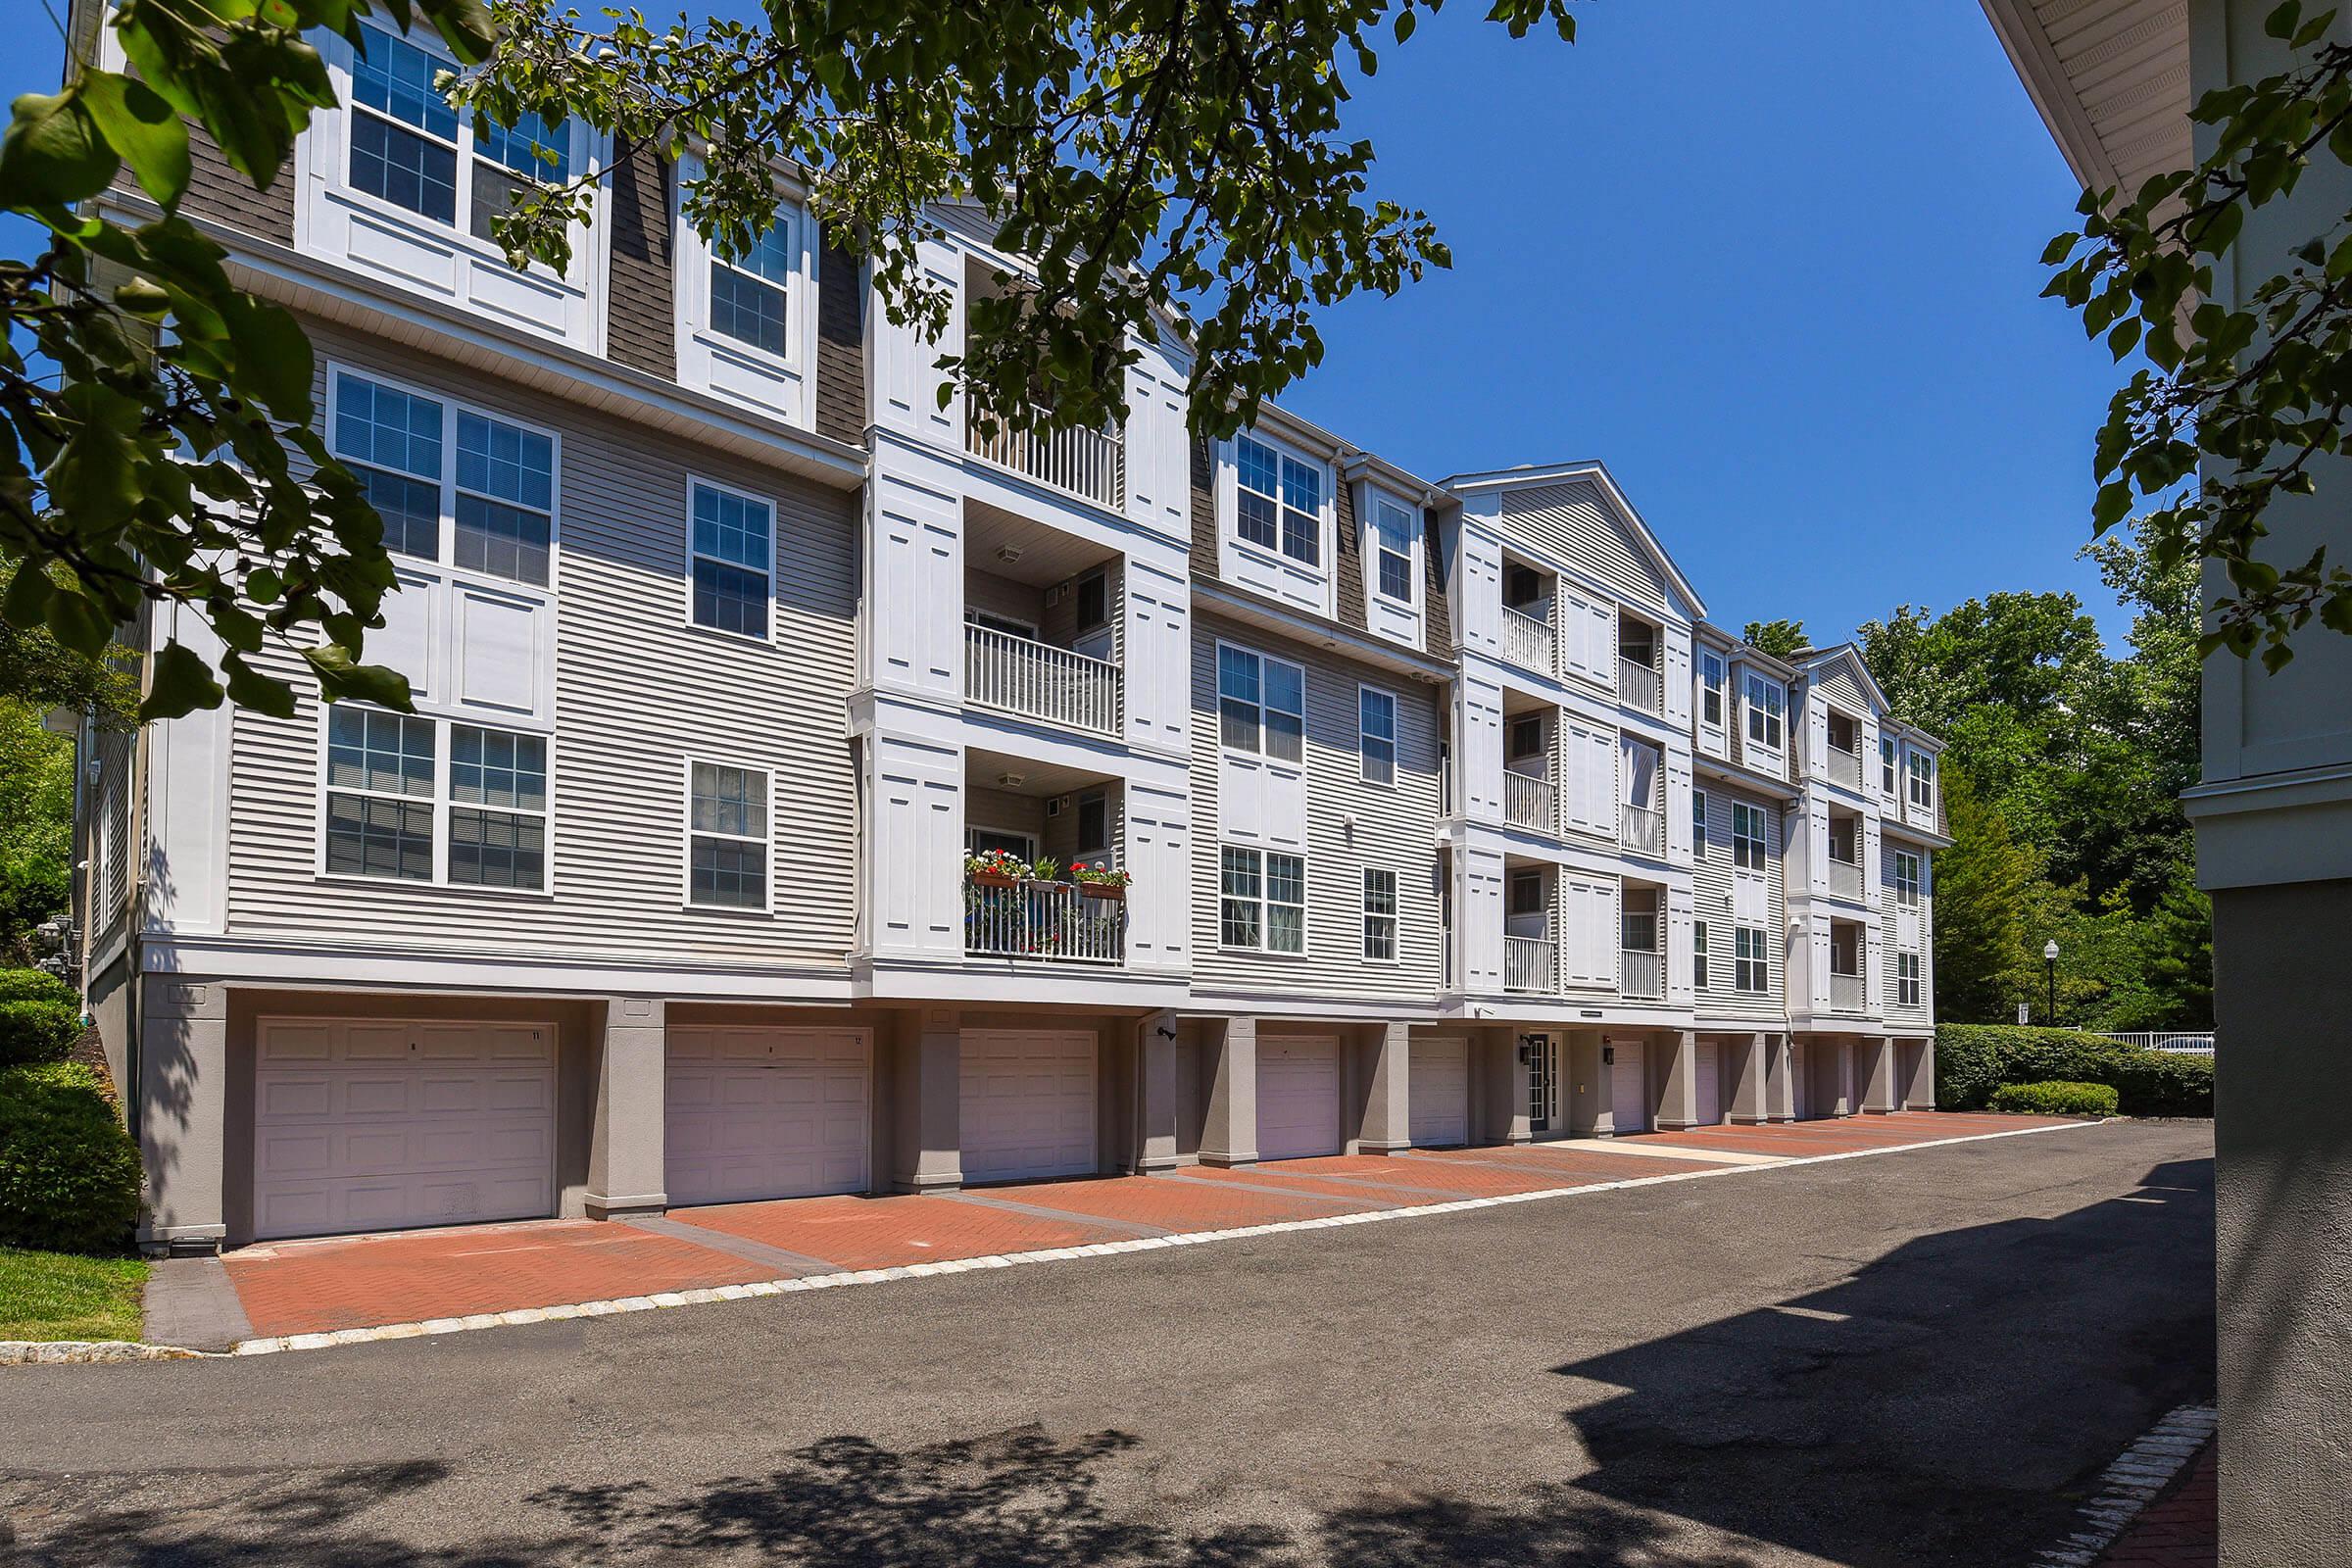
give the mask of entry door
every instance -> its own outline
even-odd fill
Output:
[[[1702,1124],[1713,1124],[1722,1121],[1720,1097],[1719,1047],[1715,1042],[1700,1041],[1694,1046],[1695,1075],[1696,1120]]]
[[[965,1030],[961,1035],[959,1079],[961,1168],[966,1180],[987,1181],[1091,1174],[1100,1166],[1096,1128],[1098,1036],[1092,1031]]]
[[[1610,1086],[1613,1128],[1619,1133],[1642,1132],[1648,1128],[1646,1076],[1643,1045],[1635,1043],[1613,1043],[1614,1060],[1610,1070]]]
[[[1257,1050],[1257,1152],[1265,1160],[1336,1154],[1341,1151],[1339,1052],[1336,1037],[1270,1038],[1260,1037]]]
[[[1550,1131],[1559,1119],[1557,1057],[1557,1041],[1547,1033],[1521,1037],[1528,1048],[1530,1067],[1530,1089],[1529,1111],[1531,1132]]]
[[[865,1191],[868,1183],[868,1057],[865,1031],[681,1026],[668,1031],[664,1111],[666,1192],[673,1206]]]

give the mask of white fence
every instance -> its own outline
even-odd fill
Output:
[[[1123,961],[1125,902],[1087,896],[1075,884],[1031,882],[1009,887],[966,884],[965,948],[968,955],[1114,965]]]
[[[1860,788],[1862,776],[1861,759],[1858,755],[1831,744],[1826,747],[1829,777],[1834,781],[1856,789]]]
[[[1504,816],[1510,824],[1548,833],[1554,831],[1554,810],[1555,787],[1548,779],[1507,770],[1504,774]]]
[[[1830,856],[1827,860],[1828,882],[1831,893],[1852,899],[1860,899],[1862,891],[1861,871],[1858,864]]]
[[[1832,1011],[1860,1014],[1865,1008],[1865,985],[1863,975],[1832,972],[1830,976],[1830,999]]]
[[[1619,664],[1619,687],[1621,700],[1628,706],[1652,712],[1662,711],[1662,680],[1656,669],[1621,657]]]
[[[1505,936],[1504,941],[1504,985],[1506,991],[1546,995],[1553,991],[1556,960],[1556,946],[1551,940]]]
[[[1623,810],[1621,821],[1623,844],[1629,851],[1653,857],[1662,856],[1664,852],[1664,817],[1660,811],[1627,806]]]
[[[1625,949],[1621,951],[1621,994],[1627,998],[1641,1000],[1661,1000],[1665,994],[1663,955],[1655,951]]]
[[[2215,1049],[2216,1037],[2214,1031],[2208,1030],[2175,1030],[2144,1032],[2121,1032],[2087,1031],[2102,1038],[2132,1047],[2184,1054],[2211,1054]]]
[[[977,625],[965,625],[966,698],[974,703],[1110,735],[1119,732],[1121,669],[1116,664],[1041,642]]]
[[[1032,408],[1033,428],[1016,430],[1000,419],[993,437],[982,434],[976,410],[970,422],[968,446],[973,453],[994,463],[1115,511],[1124,508],[1124,432],[1084,429],[1046,429],[1045,411]]]
[[[1504,658],[1518,666],[1548,675],[1554,672],[1554,634],[1548,621],[1506,606],[1502,612]]]

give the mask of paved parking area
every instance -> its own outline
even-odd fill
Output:
[[[2019,1131],[2055,1118],[1907,1112],[1834,1122],[1711,1127],[1627,1138],[1272,1161],[1236,1171],[1198,1168],[1171,1175],[1035,1182],[952,1195],[819,1198],[685,1208],[648,1222],[547,1221],[263,1245],[228,1253],[222,1273],[258,1340],[642,1298],[787,1278],[1023,1253],[1522,1195]]]

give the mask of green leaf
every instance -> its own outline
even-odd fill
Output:
[[[290,684],[255,670],[242,655],[232,650],[221,661],[228,700],[242,708],[249,708],[271,716],[291,718],[297,707],[296,695]]]
[[[112,73],[94,72],[83,76],[79,84],[91,116],[115,152],[129,165],[143,189],[167,210],[174,208],[185,191],[190,177],[190,147],[185,125],[172,107],[145,83]]]
[[[152,663],[150,689],[140,708],[141,720],[176,717],[194,710],[219,707],[224,695],[222,688],[203,660],[174,639],[160,650]]]
[[[306,334],[290,312],[241,293],[222,301],[221,314],[235,352],[236,384],[283,420],[307,424],[312,416],[313,353]]]
[[[2289,39],[2296,30],[2300,19],[2301,7],[2300,0],[2284,0],[2266,16],[2264,30],[2268,36],[2281,40]]]
[[[0,143],[0,198],[17,210],[44,206],[67,206],[104,191],[122,163],[98,129],[76,88],[56,95],[23,94],[13,101],[11,124]]]
[[[405,712],[413,710],[414,704],[409,681],[404,674],[387,666],[356,663],[352,650],[333,645],[305,650],[305,657],[318,679],[323,693],[335,701],[362,701]]]
[[[112,638],[113,622],[101,608],[91,601],[82,590],[60,588],[51,594],[47,607],[47,626],[59,642],[74,652],[93,660],[104,653]]]

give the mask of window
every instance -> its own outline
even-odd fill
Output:
[[[967,625],[977,626],[1002,635],[1031,641],[1037,640],[1037,629],[1033,624],[980,609],[966,608],[963,617]]]
[[[1693,921],[1693,984],[1695,988],[1702,990],[1709,986],[1709,965],[1708,925],[1704,920]]]
[[[1276,550],[1308,566],[1319,564],[1322,498],[1322,470],[1250,437],[1236,437],[1238,532],[1243,539],[1267,550]]]
[[[1767,864],[1766,812],[1760,808],[1735,801],[1732,807],[1732,831],[1735,865],[1744,869],[1763,870]]]
[[[1369,960],[1392,961],[1396,957],[1396,873],[1392,870],[1367,868],[1363,872],[1364,957]]]
[[[1090,793],[1080,797],[1077,808],[1077,827],[1078,849],[1082,852],[1104,852],[1109,848],[1107,801],[1102,793]]]
[[[1692,790],[1692,841],[1694,858],[1704,861],[1710,850],[1708,820],[1708,798],[1704,790]]]
[[[753,241],[749,250],[738,257],[714,246],[710,256],[710,327],[712,332],[780,358],[789,358],[787,308],[788,288],[798,261],[789,219],[780,219]]]
[[[760,909],[767,907],[768,851],[770,824],[766,772],[696,760],[689,767],[688,903],[704,906]]]
[[[332,444],[336,456],[351,466],[385,518],[385,545],[398,553],[443,563],[443,517],[455,520],[446,564],[525,584],[544,587],[551,579],[556,457],[553,437],[501,419],[340,370],[334,375]]]
[[[1262,755],[1277,761],[1299,763],[1303,755],[1303,668],[1220,643],[1218,650],[1221,739],[1226,748]]]
[[[1546,912],[1543,872],[1536,869],[1522,869],[1511,872],[1508,887],[1508,913],[1515,916],[1542,916]]]
[[[1396,777],[1396,698],[1391,693],[1367,686],[1359,688],[1359,714],[1361,776],[1364,781],[1384,785],[1393,785]]]
[[[323,871],[338,875],[530,890],[545,889],[548,863],[548,744],[546,738],[339,704],[327,710]],[[446,742],[447,773],[438,765]]]
[[[697,481],[691,487],[691,613],[694,624],[762,639],[767,637],[773,545],[772,510],[768,504]]]
[[[1897,1005],[1908,1008],[1914,1008],[1922,1005],[1921,956],[1915,953],[1898,953],[1897,957]]]
[[[1082,633],[1103,628],[1108,622],[1108,581],[1105,572],[1097,571],[1080,578],[1076,586],[1076,604],[1075,611],[1077,630]]]
[[[1376,590],[1381,597],[1405,605],[1413,603],[1412,543],[1412,515],[1409,510],[1384,495],[1375,497]]]
[[[1882,793],[1890,798],[1897,794],[1896,742],[1890,737],[1882,736],[1880,743]]]
[[[1701,720],[1706,726],[1720,728],[1724,721],[1726,671],[1722,659],[1714,652],[1702,650],[1699,654]]]
[[[1009,855],[1025,863],[1033,862],[1037,854],[1036,841],[1032,835],[981,827],[966,827],[967,854],[975,856],[997,853]]]
[[[1543,756],[1544,749],[1544,720],[1539,714],[1512,719],[1508,740],[1510,760],[1516,760]]]
[[[1655,906],[1642,906],[1630,905],[1621,910],[1621,946],[1626,952],[1654,953],[1658,951],[1659,918]]]
[[[352,56],[349,178],[352,188],[430,220],[455,227],[463,190],[467,231],[480,240],[494,240],[493,220],[537,182],[560,182],[571,176],[568,126],[553,125],[526,111],[512,128],[460,117],[433,86],[435,75],[452,67],[445,59],[375,27],[362,27],[362,46]]]
[[[1747,714],[1748,738],[1753,744],[1778,751],[1783,745],[1786,693],[1779,684],[1752,674],[1747,677]]]
[[[1305,883],[1303,858],[1298,856],[1226,846],[1221,852],[1220,946],[1287,954],[1303,954],[1305,929]]]
[[[1892,876],[1897,903],[1905,906],[1915,906],[1919,904],[1921,891],[1920,858],[1916,854],[1905,852],[1894,852],[1892,858]]]
[[[1913,752],[1908,754],[1909,801],[1912,806],[1932,810],[1935,799],[1935,758],[1922,753]]]
[[[1762,927],[1742,927],[1735,928],[1736,960],[1735,989],[1740,993],[1761,994],[1768,990],[1768,968],[1766,955],[1766,932]]]

